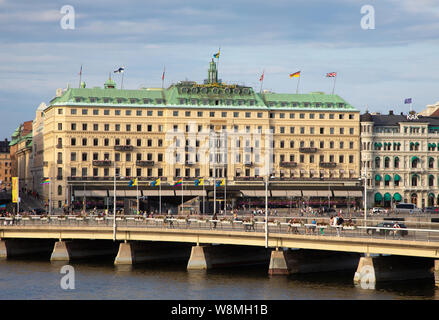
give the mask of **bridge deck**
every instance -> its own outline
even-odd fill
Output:
[[[353,234],[341,237],[328,235],[276,233],[270,232],[268,240],[268,247],[312,249],[377,254],[386,254],[435,258],[439,258],[439,242],[382,238],[370,238]],[[265,246],[265,233],[258,231],[252,232],[229,230],[208,230],[158,227],[150,228],[139,226],[117,226],[116,241],[150,241],[181,242],[203,244],[224,244],[258,246]],[[69,239],[90,239],[113,240],[113,226],[108,226],[30,225],[26,226],[0,226],[0,239],[10,238]]]

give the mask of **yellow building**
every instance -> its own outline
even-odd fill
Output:
[[[347,198],[360,198],[359,111],[338,96],[321,93],[299,94],[255,93],[251,87],[224,84],[219,81],[215,62],[211,61],[207,80],[202,84],[184,80],[167,88],[145,88],[137,90],[117,89],[114,81],[108,78],[103,87],[86,88],[84,83],[78,88],[60,89],[44,110],[41,125],[42,141],[38,143],[36,152],[42,154],[41,167],[34,167],[34,175],[51,179],[52,183],[43,192],[47,200],[51,189],[53,207],[57,208],[72,203],[80,207],[85,199],[89,207],[106,207],[113,197],[114,177],[116,173],[118,207],[127,206],[127,199],[136,199],[137,189],[128,186],[128,180],[138,177],[140,194],[145,200],[142,208],[157,208],[158,188],[150,185],[151,181],[161,178],[161,196],[165,209],[173,210],[183,201],[205,198],[207,208],[212,208],[212,198],[223,199],[227,196],[229,207],[260,205],[260,197],[264,196],[264,178],[269,176],[270,207],[296,205],[302,201],[315,205],[327,203],[345,205]],[[204,187],[194,185],[196,178],[206,178]],[[171,185],[183,177],[183,189]],[[217,188],[214,181],[223,179],[225,184]]]

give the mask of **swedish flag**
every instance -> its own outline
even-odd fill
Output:
[[[219,53],[214,54],[213,57],[215,58],[219,58],[220,54],[220,48],[218,52]]]
[[[204,185],[204,180],[203,178],[199,178],[195,180],[195,186],[200,186]]]
[[[131,187],[136,186],[138,182],[136,177],[134,180],[130,180],[129,182],[129,186]]]
[[[150,185],[154,187],[157,186],[161,185],[160,184],[160,178],[158,178],[158,179],[151,182]]]
[[[220,179],[222,180],[217,181],[216,186],[218,187],[226,185],[225,184],[225,179]]]

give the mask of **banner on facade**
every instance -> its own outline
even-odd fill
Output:
[[[18,177],[12,177],[12,201],[13,203],[17,203],[18,201],[18,188],[19,186],[18,181]]]

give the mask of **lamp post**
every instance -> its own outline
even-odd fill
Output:
[[[265,177],[265,248],[268,248],[268,183],[269,177],[268,173]]]
[[[365,165],[364,176],[364,226],[366,226],[367,216],[367,161]]]
[[[116,239],[116,161],[114,161],[114,185],[113,206],[113,241],[117,240]]]

